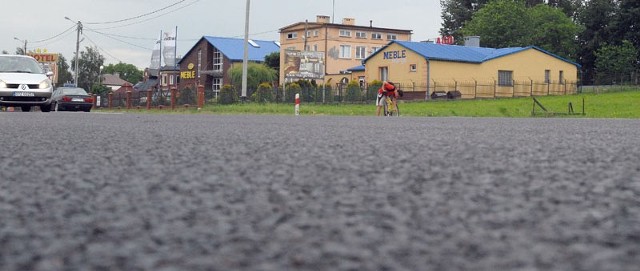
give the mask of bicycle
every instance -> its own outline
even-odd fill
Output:
[[[399,116],[400,114],[399,106],[398,105],[397,100],[395,103],[389,96],[385,96],[384,109],[384,116]]]

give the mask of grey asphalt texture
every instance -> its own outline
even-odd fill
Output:
[[[640,261],[640,120],[558,119],[328,117],[111,114],[60,112],[0,112],[0,270],[161,270],[631,270],[638,270]]]

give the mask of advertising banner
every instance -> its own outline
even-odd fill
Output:
[[[175,66],[176,64],[176,33],[175,31],[173,32],[164,32],[163,35],[162,55],[164,62],[165,66]]]
[[[160,68],[161,54],[161,42],[159,39],[155,44],[153,49],[151,59],[151,63],[149,68],[152,69],[158,70]]]
[[[324,79],[324,64],[325,66],[324,52],[308,51],[286,50],[285,53],[285,68],[284,70],[285,78],[290,79]]]

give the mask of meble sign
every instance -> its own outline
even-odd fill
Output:
[[[402,59],[406,58],[406,50],[403,50],[399,51],[388,51],[383,53],[383,58],[386,59]]]

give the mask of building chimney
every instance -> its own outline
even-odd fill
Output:
[[[480,36],[467,36],[469,37],[464,37],[464,46],[469,47],[480,47]]]
[[[329,23],[330,21],[330,16],[321,15],[317,15],[317,23]]]
[[[342,24],[345,25],[355,25],[355,19],[353,18],[343,18]]]
[[[374,27],[372,25],[372,22],[374,21],[370,20],[370,28]]]

